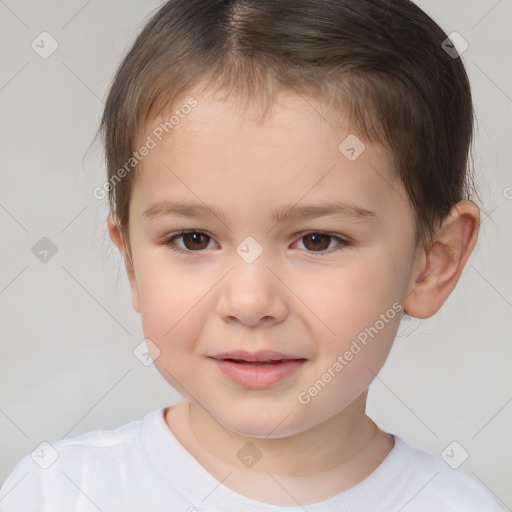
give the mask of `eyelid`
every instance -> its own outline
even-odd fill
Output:
[[[327,231],[319,230],[313,230],[309,229],[298,233],[292,236],[300,238],[309,234],[320,234],[329,236],[333,238],[337,238],[342,240],[347,243],[352,243],[356,242],[353,239],[346,235],[339,233],[335,233]]]
[[[338,245],[331,249],[320,251],[302,251],[310,254],[322,256],[326,256],[340,250],[352,247],[355,243],[353,239],[345,235],[318,230],[313,230],[309,229],[295,234],[292,236],[297,239],[293,245],[300,241],[305,236],[313,234],[325,235],[338,241]],[[197,229],[185,229],[171,234],[163,238],[162,244],[175,252],[190,255],[197,253],[198,255],[206,252],[206,249],[195,251],[180,248],[173,243],[173,239],[178,239],[188,233],[195,233],[208,236],[207,237],[212,241],[218,245],[214,237],[207,232]]]
[[[207,236],[210,240],[215,242],[218,245],[214,237],[207,232],[197,229],[186,229],[176,232],[172,233],[164,237],[163,236],[162,244],[167,247],[176,252],[190,254],[190,255],[195,253],[200,254],[206,252],[205,249],[198,251],[193,251],[181,248],[177,246],[173,243],[173,239],[178,239],[186,234],[191,233],[195,233]]]
[[[314,234],[324,235],[336,240],[337,240],[338,244],[333,248],[321,251],[314,251],[302,250],[301,252],[305,253],[309,257],[315,257],[319,256],[321,257],[328,256],[339,251],[345,250],[354,246],[354,241],[348,237],[344,235],[331,233],[326,231],[314,230],[309,230],[298,233],[298,234],[294,236],[299,238],[297,240],[293,245],[300,241],[304,236]]]

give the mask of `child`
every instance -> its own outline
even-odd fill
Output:
[[[231,0],[170,0],[147,24],[120,67],[108,97],[102,121],[109,179],[95,194],[109,193],[111,210],[107,229],[124,258],[135,310],[141,315],[148,350],[161,375],[187,399],[112,431],[96,431],[42,447],[38,464],[27,455],[9,476],[0,493],[1,511],[294,511],[500,511],[492,496],[469,477],[379,428],[365,413],[367,390],[389,353],[403,314],[425,319],[435,314],[451,293],[478,238],[479,208],[466,198],[470,180],[466,169],[473,117],[470,87],[460,56],[441,28],[409,0]]]

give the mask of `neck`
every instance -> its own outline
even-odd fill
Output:
[[[291,436],[280,438],[254,438],[243,436],[228,429],[221,425],[204,410],[194,404],[189,404],[189,419],[190,429],[200,446],[213,457],[225,464],[239,468],[243,465],[237,456],[240,449],[248,443],[253,443],[262,455],[257,464],[257,471],[292,476],[303,476],[323,473],[334,470],[367,476],[383,459],[391,449],[390,436],[379,430],[375,424],[365,413],[366,392],[342,411],[323,422],[308,430]],[[372,467],[364,468],[365,463]]]

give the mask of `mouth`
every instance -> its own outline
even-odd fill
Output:
[[[251,366],[272,365],[280,364],[286,361],[290,361],[295,359],[268,360],[270,361],[250,361],[234,359],[227,358],[221,360],[232,362],[234,363],[247,365]]]
[[[232,381],[248,389],[262,389],[270,387],[290,376],[298,370],[308,359],[271,351],[263,351],[252,353],[239,351],[237,352],[224,353],[209,357],[216,365],[224,376],[228,377]]]
[[[304,359],[302,357],[270,350],[262,350],[255,352],[239,351],[223,352],[209,357],[219,360],[229,360],[234,362],[247,363],[258,363],[269,364],[281,362],[287,360],[293,360]]]

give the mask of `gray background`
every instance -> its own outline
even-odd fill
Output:
[[[0,483],[5,479],[19,459],[44,441],[52,442],[93,430],[116,427],[181,399],[152,366],[144,366],[132,353],[144,338],[139,317],[131,306],[128,283],[119,256],[106,233],[106,201],[96,201],[91,191],[105,182],[100,140],[94,140],[108,86],[118,64],[148,16],[161,2],[144,0],[0,1],[0,110],[1,114],[0,193],[1,264],[0,269]],[[478,244],[455,291],[435,317],[403,327],[411,335],[398,338],[389,360],[371,387],[368,412],[382,428],[402,436],[409,444],[438,455],[454,440],[470,455],[460,468],[484,484],[510,509],[512,502],[511,472],[512,379],[510,370],[511,352],[511,173],[511,0],[424,0],[417,3],[449,33],[457,30],[470,45],[462,56],[472,83],[477,120],[475,163],[482,201],[482,226]],[[42,31],[48,31],[60,46],[47,60],[40,57],[30,45]],[[44,264],[31,250],[45,236],[57,247],[57,253]],[[462,456],[457,444],[455,457]]]

